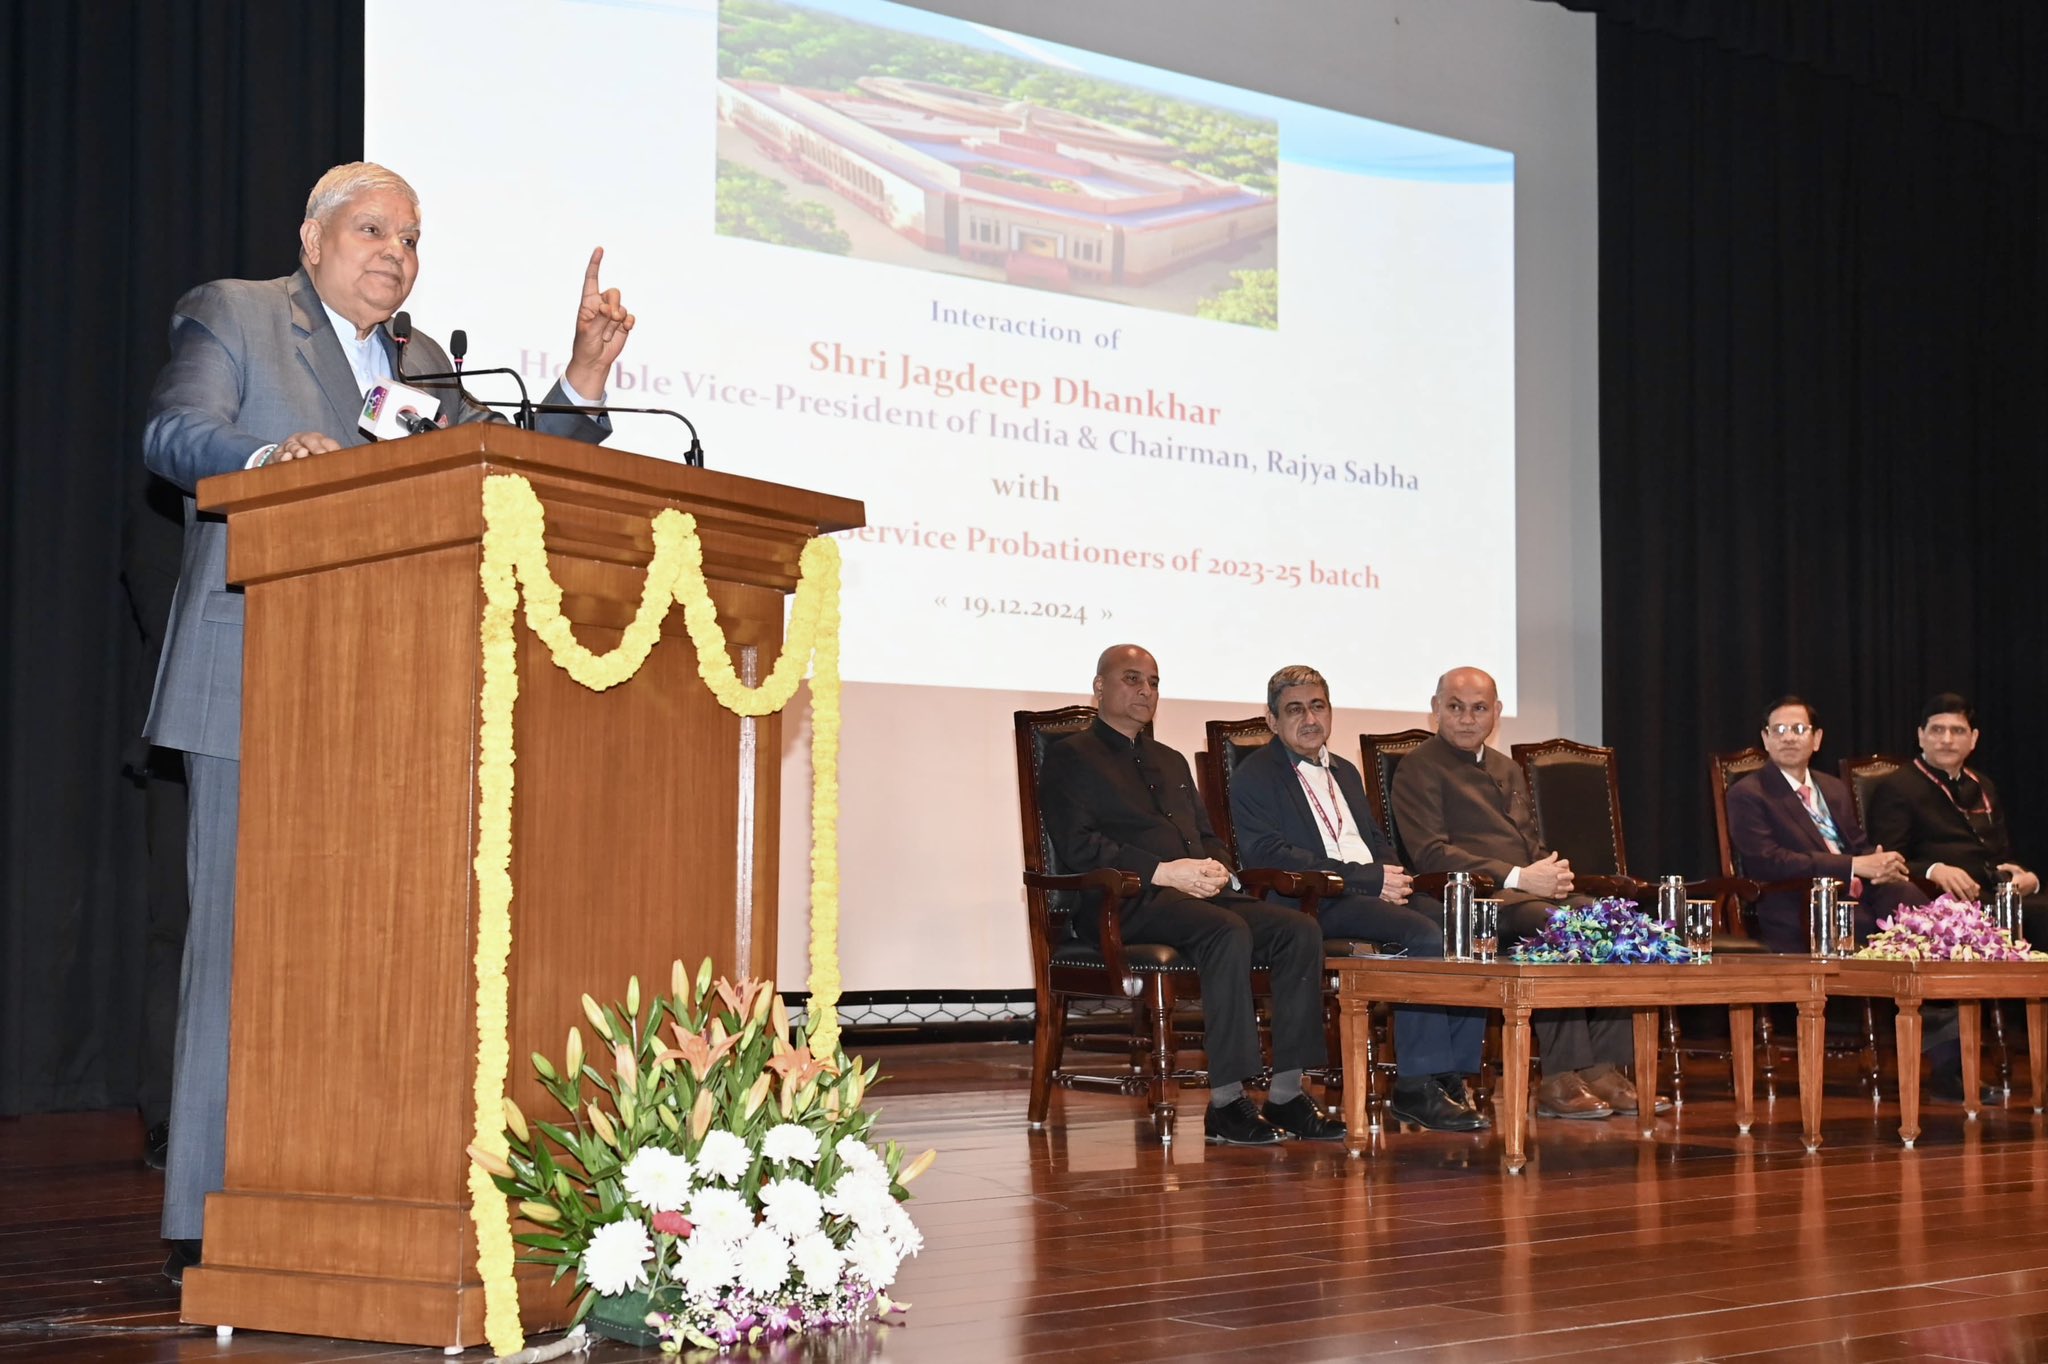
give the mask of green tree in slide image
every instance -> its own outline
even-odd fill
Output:
[[[1237,285],[1198,302],[1196,313],[1201,318],[1254,326],[1277,330],[1279,297],[1276,268],[1237,270],[1231,272]]]
[[[1082,115],[1165,139],[1182,151],[1172,162],[1270,195],[1278,190],[1278,127],[1274,122],[976,47],[905,33],[770,0],[722,0],[720,7],[719,71],[721,76],[857,94],[862,76],[890,76],[933,82]]]
[[[790,202],[782,184],[731,161],[717,160],[716,230],[720,234],[840,255],[850,254],[851,238],[839,228],[832,210],[820,204]]]

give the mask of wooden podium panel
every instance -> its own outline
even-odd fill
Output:
[[[862,524],[861,504],[489,423],[205,480],[199,503],[230,518],[229,580],[246,585],[243,746],[226,1188],[207,1199],[204,1263],[186,1272],[182,1317],[191,1322],[446,1347],[484,1342],[464,1146],[473,1138],[476,773],[478,758],[483,478],[498,471],[524,474],[544,504],[550,566],[579,639],[596,652],[612,648],[638,605],[657,511],[672,506],[696,515],[714,600],[743,678],[766,674],[780,648],[784,602],[809,536]],[[508,1091],[530,1115],[554,1111],[531,1074],[530,1052],[560,1054],[584,992],[616,998],[635,973],[647,989],[665,989],[671,960],[713,958],[724,973],[770,974],[775,962],[780,717],[744,720],[723,709],[700,680],[679,605],[637,676],[600,694],[573,682],[526,627],[519,616]],[[566,1298],[521,1275],[529,1330],[560,1323]]]

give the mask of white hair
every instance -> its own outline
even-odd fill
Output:
[[[334,166],[322,175],[310,191],[305,210],[305,219],[327,223],[334,213],[358,196],[372,191],[389,190],[402,194],[418,212],[419,196],[403,177],[378,163],[354,162]]]

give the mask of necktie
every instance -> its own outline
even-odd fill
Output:
[[[1831,852],[1840,853],[1842,849],[1838,831],[1830,813],[1820,804],[1817,793],[1810,783],[1804,783],[1798,788],[1799,794],[1811,818],[1827,844]],[[1860,896],[1862,887],[1860,877],[1851,876],[1849,890],[1851,897]]]

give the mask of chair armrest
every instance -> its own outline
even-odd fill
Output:
[[[1022,878],[1027,889],[1043,892],[1099,892],[1103,897],[1100,925],[1100,944],[1107,967],[1118,975],[1125,974],[1126,966],[1121,931],[1121,913],[1143,893],[1143,883],[1137,874],[1114,868],[1098,868],[1083,874],[1055,875],[1025,871]],[[1033,900],[1035,905],[1044,905],[1041,894]]]
[[[1724,876],[1707,878],[1686,883],[1685,889],[1688,900],[1715,900],[1715,927],[1717,934],[1725,932],[1732,936],[1754,941],[1758,936],[1753,923],[1756,904],[1768,887],[1748,878]]]
[[[1302,911],[1314,914],[1321,900],[1338,896],[1344,892],[1344,882],[1338,874],[1322,871],[1294,871],[1271,868],[1241,869],[1237,874],[1246,892],[1262,899],[1273,894],[1297,900]]]
[[[1685,888],[1687,899],[1734,899],[1745,905],[1755,904],[1767,888],[1750,879],[1738,877],[1713,877],[1687,883]]]
[[[1581,878],[1574,876],[1573,893],[1591,895],[1602,898],[1617,897],[1636,901],[1639,907],[1645,903],[1655,906],[1655,886],[1631,877],[1615,876],[1589,876]]]
[[[1440,899],[1448,882],[1448,873],[1422,873],[1412,877],[1411,893],[1424,895]],[[1475,896],[1483,898],[1490,897],[1494,894],[1496,887],[1492,878],[1482,873],[1472,873],[1472,880]]]

